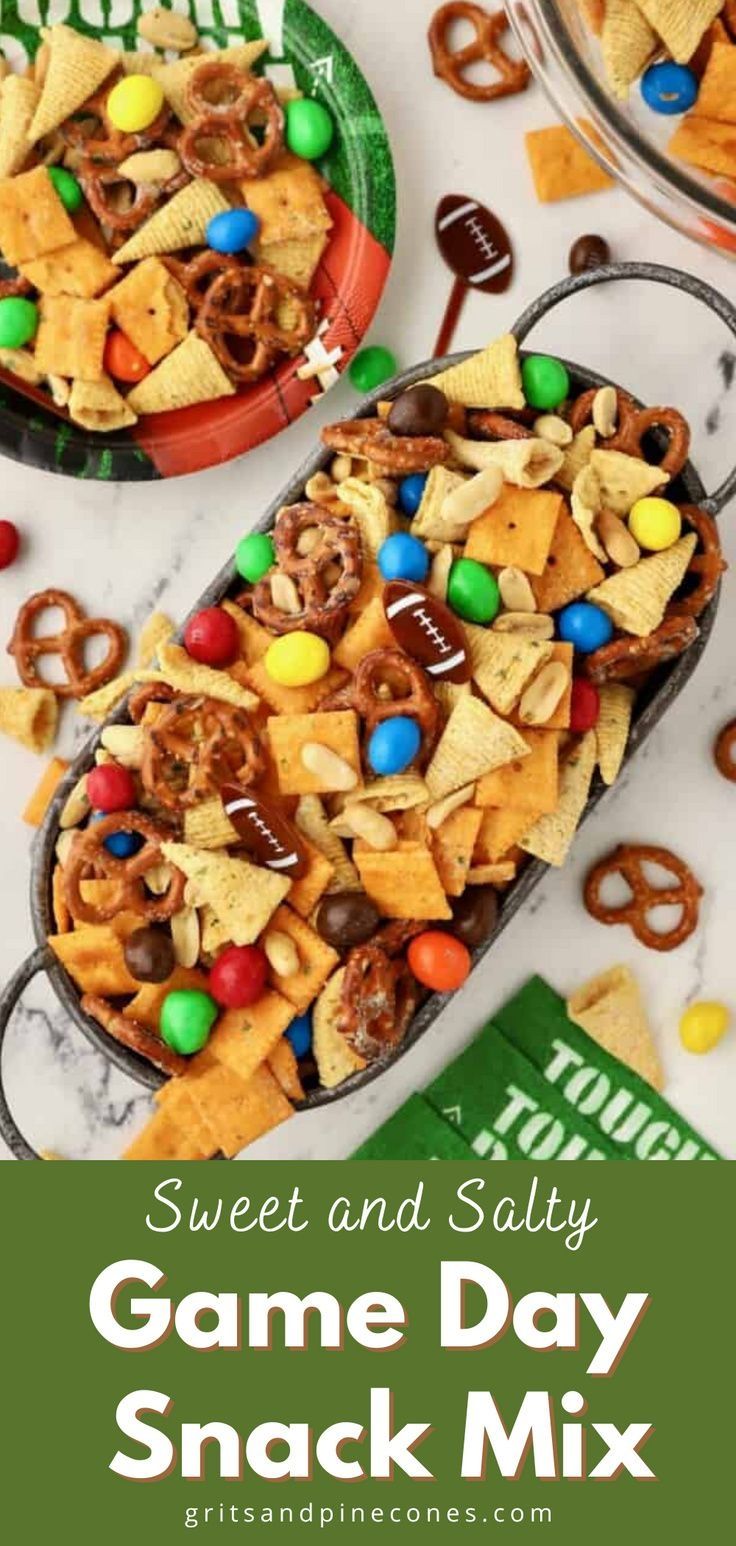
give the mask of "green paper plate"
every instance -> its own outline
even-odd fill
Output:
[[[395,180],[388,138],[377,105],[359,67],[326,23],[302,0],[192,0],[176,9],[189,12],[205,46],[224,47],[266,35],[270,48],[255,68],[279,83],[294,82],[303,93],[322,102],[334,118],[336,132],[332,147],[319,166],[330,188],[326,199],[335,225],[311,291],[319,303],[320,339],[326,351],[341,348],[337,371],[345,370],[372,320],[388,274],[395,235]],[[0,385],[0,451],[28,465],[72,476],[117,481],[146,480],[195,472],[234,458],[275,435],[309,408],[320,388],[315,381],[300,382],[296,373],[305,356],[285,361],[258,382],[239,391],[234,397],[141,419],[134,429],[107,436],[86,431],[36,407],[6,384]],[[0,0],[0,45],[13,69],[23,69],[37,51],[42,26],[63,22],[122,49],[137,48],[137,16],[153,7],[138,0]]]

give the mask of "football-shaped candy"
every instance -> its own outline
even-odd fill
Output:
[[[488,293],[501,293],[509,286],[513,272],[513,256],[510,240],[500,221],[484,206],[475,200],[459,195],[450,194],[443,197],[437,208],[435,219],[436,240],[446,262],[452,271],[467,284]]]
[[[303,875],[308,867],[308,856],[297,832],[276,808],[257,794],[237,785],[226,785],[221,788],[220,793],[225,812],[236,829],[243,845],[256,862],[293,878]]]
[[[383,600],[386,619],[399,647],[408,655],[419,662],[432,679],[460,683],[470,680],[471,668],[464,632],[458,619],[443,602],[425,590],[404,581],[394,581],[384,587]]]

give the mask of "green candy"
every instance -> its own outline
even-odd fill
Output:
[[[167,994],[162,1005],[160,1021],[160,1030],[163,1040],[177,1053],[184,1056],[190,1056],[200,1051],[207,1043],[212,1026],[218,1015],[218,1006],[208,993],[198,990],[174,990]]]
[[[38,324],[38,309],[35,303],[23,297],[11,296],[0,299],[0,348],[17,349],[22,347],[34,337]]]
[[[549,411],[558,408],[570,393],[570,381],[568,373],[564,365],[554,357],[538,355],[531,355],[525,359],[522,365],[522,379],[524,394],[529,405],[540,410]]]
[[[318,159],[324,155],[330,147],[334,133],[334,123],[328,111],[321,103],[309,98],[301,98],[290,101],[286,108],[286,140],[288,147],[295,155],[310,161]]]
[[[387,349],[381,346],[371,346],[363,349],[356,354],[349,367],[349,378],[354,388],[361,393],[368,393],[395,375],[397,371],[397,362],[395,356]]]
[[[275,562],[275,554],[273,541],[270,535],[263,533],[251,533],[238,543],[235,553],[235,566],[240,576],[249,583],[255,584],[265,575]]]
[[[497,614],[500,603],[500,595],[497,582],[491,571],[484,565],[472,559],[462,558],[455,561],[451,567],[447,590],[447,601],[453,611],[464,620],[472,623],[483,624],[491,622]]]
[[[77,180],[72,173],[64,168],[56,166],[50,166],[47,171],[59,198],[67,211],[71,213],[75,212],[81,207],[83,200],[82,190]]]

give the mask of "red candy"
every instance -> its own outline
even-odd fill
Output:
[[[0,520],[0,570],[7,568],[14,562],[18,553],[20,540],[18,531],[14,524],[7,520]]]
[[[579,677],[573,679],[571,696],[570,727],[573,732],[583,733],[591,729],[597,724],[600,711],[600,697],[597,687],[591,682],[584,678]]]
[[[87,774],[86,788],[88,797],[95,810],[110,813],[135,808],[137,801],[135,783],[129,770],[115,763],[98,765]]]
[[[108,334],[105,345],[103,363],[108,374],[117,380],[128,383],[136,383],[143,379],[151,370],[151,366],[142,353],[122,331],[114,330]]]
[[[469,951],[462,941],[448,933],[438,930],[429,930],[415,937],[410,943],[407,954],[408,964],[415,978],[426,987],[439,992],[454,991],[464,983],[471,969],[471,959]]]
[[[266,985],[268,964],[265,953],[256,945],[234,946],[226,947],[217,959],[211,969],[209,977],[209,991],[218,1004],[226,1008],[244,1008],[256,1002],[262,994]]]
[[[215,667],[229,666],[239,653],[239,634],[235,620],[221,608],[216,606],[200,610],[187,624],[184,634],[184,642],[189,655],[200,663]]]

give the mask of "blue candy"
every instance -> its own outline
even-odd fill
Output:
[[[209,247],[218,252],[226,254],[235,254],[247,249],[257,236],[260,228],[260,219],[248,208],[234,208],[214,215],[209,221],[206,228],[206,240]]]
[[[108,852],[117,858],[124,859],[134,856],[143,846],[145,839],[140,833],[122,831],[112,834],[104,840],[103,845]],[[89,820],[95,823],[105,819],[108,813],[102,812],[93,812]]]
[[[296,1058],[304,1057],[312,1045],[312,1015],[310,1011],[293,1019],[287,1028],[285,1034],[291,1045]]]
[[[688,66],[670,61],[663,61],[648,67],[641,80],[641,91],[644,101],[654,112],[665,115],[676,115],[685,113],[692,108],[698,96],[699,86],[695,74]]]
[[[403,772],[412,762],[419,751],[421,743],[421,732],[415,720],[407,716],[398,715],[379,723],[370,737],[367,755],[370,766],[377,775],[387,776]]]
[[[377,557],[380,573],[385,581],[402,580],[420,583],[424,581],[428,573],[430,562],[429,555],[423,543],[417,538],[405,532],[396,532],[388,537],[380,546]]]
[[[421,502],[428,476],[428,473],[416,473],[407,476],[400,481],[398,488],[398,500],[399,506],[403,513],[410,517],[415,515]]]
[[[607,614],[599,607],[591,603],[578,601],[570,604],[561,611],[558,617],[558,633],[561,640],[572,644],[579,653],[588,654],[606,645],[613,636],[613,625]]]

